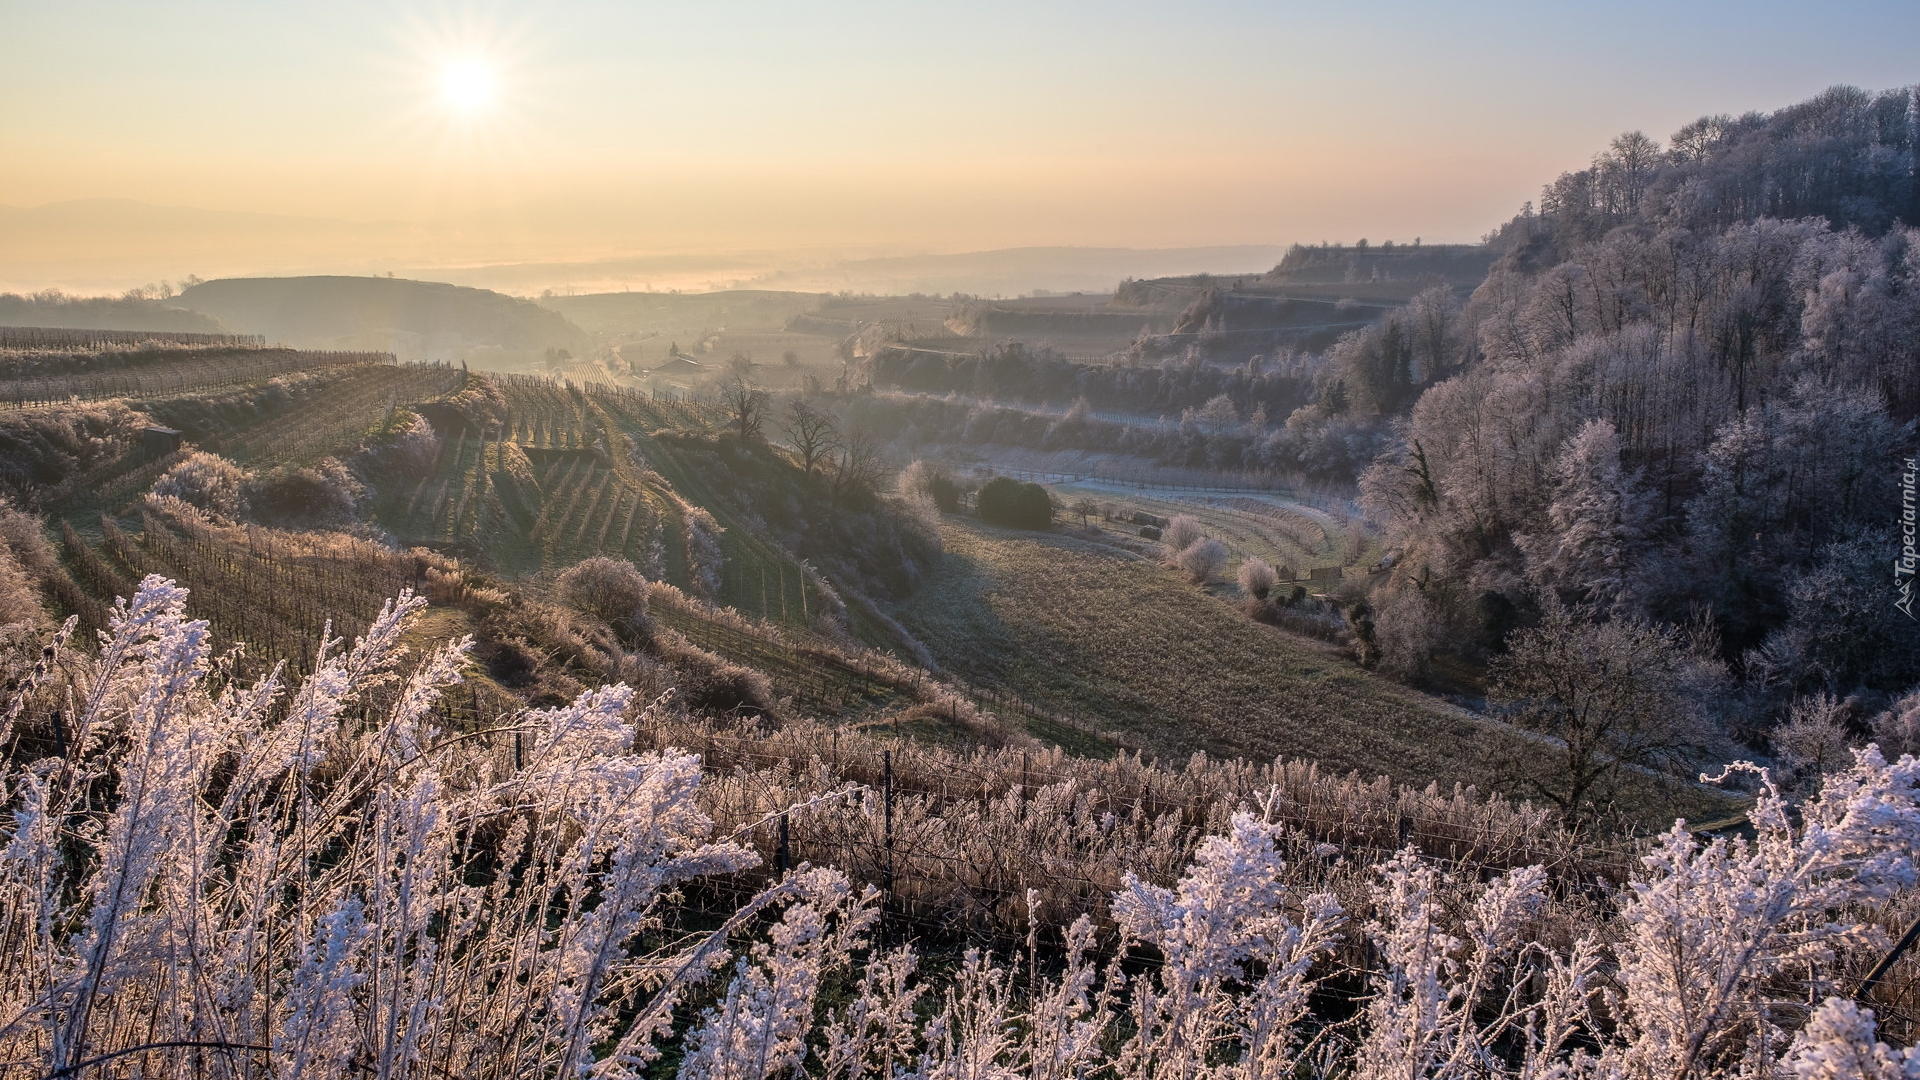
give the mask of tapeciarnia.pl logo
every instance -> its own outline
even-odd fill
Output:
[[[1912,618],[1917,618],[1913,608],[1916,565],[1920,558],[1916,551],[1916,474],[1920,472],[1916,467],[1916,459],[1909,458],[1904,461],[1904,470],[1902,474],[1902,510],[1900,518],[1902,545],[1900,556],[1894,563],[1894,577],[1898,597],[1895,606]]]

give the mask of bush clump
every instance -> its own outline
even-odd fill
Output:
[[[966,488],[941,467],[918,459],[902,473],[898,481],[899,490],[904,497],[929,499],[943,513],[957,513]]]
[[[330,458],[310,467],[281,467],[262,474],[251,474],[241,490],[248,514],[256,523],[293,529],[338,527],[349,524],[358,518],[368,499],[368,489],[337,459]]]
[[[1277,575],[1273,567],[1264,560],[1257,557],[1249,557],[1241,563],[1237,575],[1240,586],[1247,596],[1257,600],[1265,600],[1277,582]]]
[[[650,624],[647,614],[649,584],[646,579],[630,562],[605,556],[595,556],[574,565],[561,573],[556,582],[558,596],[570,607],[603,620],[629,643],[649,637]]]
[[[160,477],[150,489],[154,495],[174,497],[210,514],[226,519],[238,519],[245,514],[247,507],[245,489],[249,475],[236,464],[221,456],[196,450]]]
[[[1052,503],[1045,489],[1036,483],[1016,481],[1006,477],[996,477],[981,488],[977,496],[977,508],[981,518],[991,523],[1026,529],[1045,529],[1051,527],[1053,515]]]
[[[1175,515],[1161,527],[1161,539],[1171,556],[1176,556],[1206,535],[1198,519],[1190,515]]]
[[[1221,569],[1227,561],[1228,552],[1224,544],[1217,540],[1209,538],[1203,538],[1193,542],[1180,552],[1175,562],[1196,583],[1204,583]]]

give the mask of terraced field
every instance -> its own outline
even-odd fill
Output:
[[[370,364],[350,370],[286,414],[277,414],[218,442],[215,449],[250,469],[311,464],[376,431],[398,405],[435,400],[460,388],[466,376],[459,369],[435,365],[402,365]]]
[[[1068,503],[1083,497],[1124,510],[1139,509],[1164,518],[1183,513],[1199,519],[1208,534],[1224,542],[1233,554],[1233,563],[1255,555],[1304,579],[1311,569],[1334,567],[1364,569],[1380,559],[1379,541],[1360,521],[1276,496],[1134,491],[1098,484],[1061,484],[1053,490]]]
[[[566,386],[544,379],[511,376],[494,379],[505,400],[504,417],[485,431],[458,423],[441,432],[442,448],[434,470],[403,488],[385,493],[375,511],[382,524],[405,542],[483,555],[490,565],[515,575],[554,570],[600,553],[622,557],[682,589],[695,587],[687,541],[687,518],[695,507],[711,512],[720,530],[717,544],[725,562],[714,602],[785,625],[804,626],[820,600],[803,567],[730,517],[726,502],[652,436],[663,429],[705,428],[717,419],[711,408],[598,384]]]

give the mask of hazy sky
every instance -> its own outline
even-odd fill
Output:
[[[1036,244],[1156,246],[1375,238],[1473,239],[1625,128],[1661,137],[1701,113],[1780,107],[1842,81],[1873,89],[1920,81],[1920,3],[1615,2],[1611,3],[1130,2],[753,0],[536,3],[0,0],[0,206],[111,197],[212,210],[429,223],[479,257],[600,257],[642,251],[836,244],[953,251]],[[451,101],[442,82],[450,66],[483,84],[480,104]]]

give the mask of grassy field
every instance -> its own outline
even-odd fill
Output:
[[[1231,605],[1156,564],[1115,547],[1058,533],[1019,533],[952,516],[942,530],[947,552],[944,569],[899,612],[899,618],[955,676],[1019,696],[1106,735],[1110,742],[1175,759],[1195,752],[1265,761],[1281,756],[1316,760],[1329,769],[1387,776],[1408,784],[1493,783],[1488,764],[1517,735],[1440,700],[1373,676],[1333,649],[1251,621]],[[1719,803],[1689,789],[1647,794],[1649,803]]]
[[[1466,768],[1484,731],[1458,710],[1371,676],[1327,649],[1255,624],[1219,600],[1153,563],[1116,548],[1059,534],[1018,533],[952,517],[942,532],[948,552],[943,570],[905,607],[901,620],[945,666],[973,682],[1004,688],[1064,714],[1101,718],[1119,739],[1173,757],[1196,751],[1268,759],[1280,754],[1316,756],[1330,765],[1415,778],[1437,777]],[[1412,754],[1393,744],[1417,742]]]

